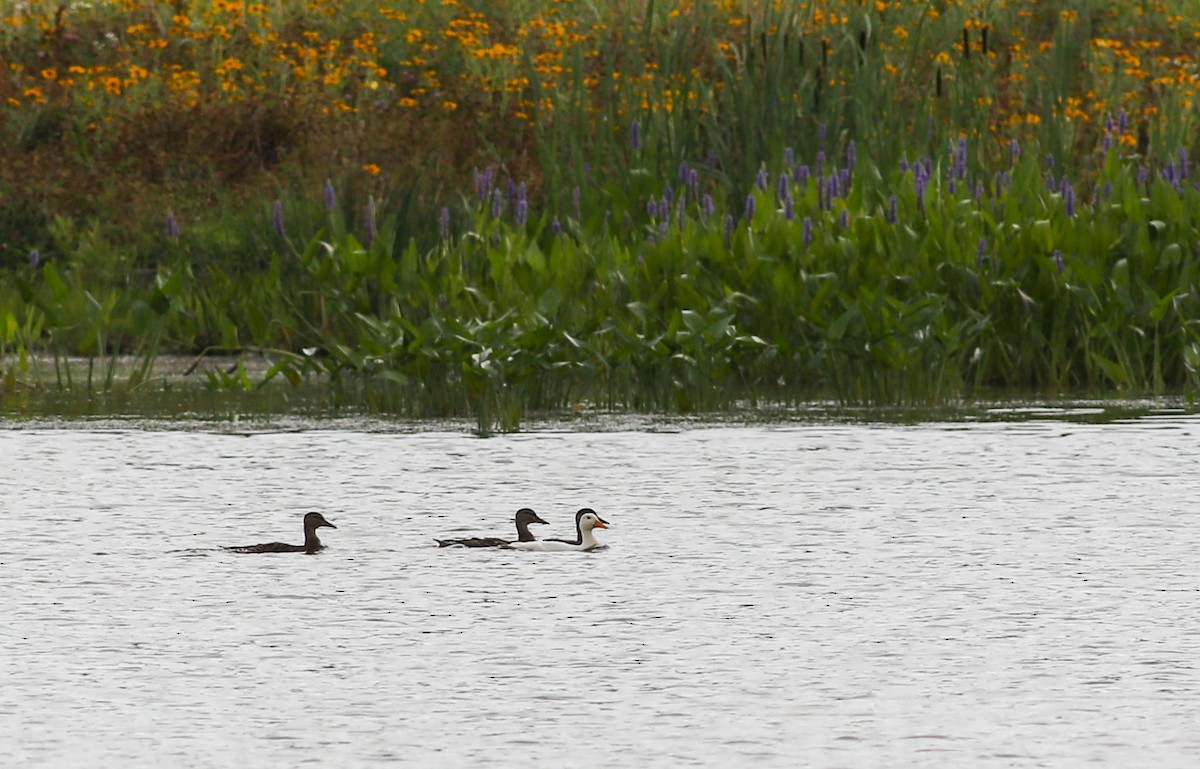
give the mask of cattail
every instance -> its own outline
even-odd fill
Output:
[[[970,54],[969,29],[965,26],[962,31],[963,56],[964,60],[969,60]]]
[[[438,220],[439,231],[442,239],[447,241],[450,237],[450,230],[451,216],[449,207],[442,207]]]
[[[324,203],[327,210],[333,210],[337,204],[337,200],[336,191],[330,179],[326,178],[323,190]]]
[[[986,56],[989,52],[989,27],[984,25],[981,29],[981,47],[982,53]]]
[[[280,198],[274,201],[272,212],[272,223],[275,234],[282,239],[286,239],[287,237],[285,226],[283,206]]]

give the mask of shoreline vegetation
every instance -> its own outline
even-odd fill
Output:
[[[1084,4],[1049,11],[1042,2],[840,2],[530,2],[268,3],[122,0],[79,6],[10,2],[0,20],[0,137],[9,154],[0,166],[0,397],[12,403],[31,390],[135,393],[162,384],[154,365],[163,354],[193,355],[215,392],[321,385],[359,409],[429,418],[474,418],[481,432],[518,428],[525,416],[591,405],[607,410],[706,413],[744,404],[796,404],[818,392],[842,404],[940,404],[990,391],[1195,393],[1200,380],[1200,174],[1196,171],[1199,20],[1184,1]],[[91,359],[86,379],[61,376],[75,356]]]

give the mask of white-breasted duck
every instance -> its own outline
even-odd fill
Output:
[[[321,513],[311,512],[305,515],[303,521],[305,540],[304,545],[295,545],[279,542],[274,542],[248,546],[228,547],[226,549],[233,552],[242,553],[269,553],[302,552],[309,554],[315,553],[325,547],[318,538],[316,530],[321,527],[338,528],[325,519]]]
[[[513,549],[548,552],[563,551],[577,551],[582,552],[604,547],[598,543],[593,534],[593,530],[597,528],[609,528],[609,524],[605,521],[593,510],[589,508],[585,508],[578,511],[576,515],[576,537],[573,541],[558,539],[549,539],[527,542],[519,542],[511,543],[506,547]]]
[[[490,537],[474,537],[466,538],[440,539],[436,540],[440,547],[467,547],[478,548],[503,547],[513,543],[513,540]],[[529,531],[529,524],[547,524],[531,508],[522,508],[515,514],[515,522],[517,533],[517,542],[531,542],[536,540],[535,536]]]

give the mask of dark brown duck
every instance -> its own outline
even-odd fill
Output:
[[[303,521],[305,540],[303,545],[295,545],[279,542],[274,542],[248,546],[228,547],[226,549],[233,552],[242,553],[269,553],[302,552],[309,554],[315,553],[325,547],[318,538],[316,530],[321,527],[338,528],[325,519],[321,513],[311,512],[305,515]]]
[[[517,542],[529,542],[537,540],[529,530],[529,525],[534,523],[541,524],[547,524],[531,508],[522,508],[515,514],[515,523],[518,535]],[[475,537],[471,538],[443,539],[436,540],[440,547],[503,547],[511,544],[514,540],[507,540],[499,538],[490,538]]]

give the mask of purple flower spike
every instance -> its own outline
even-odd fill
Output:
[[[167,237],[172,240],[178,240],[182,233],[182,229],[177,219],[172,211],[168,211],[165,223],[165,232]]]
[[[756,177],[756,183],[760,191],[766,191],[769,185],[769,174],[765,168],[761,168]]]
[[[635,119],[630,125],[629,136],[630,146],[635,152],[641,149],[641,132],[640,121]]]
[[[1055,166],[1055,158],[1053,153],[1048,153],[1046,157],[1046,165],[1048,169],[1053,169]]]
[[[794,164],[794,152],[793,148],[789,146],[784,149],[784,167],[790,169]]]
[[[802,188],[807,188],[810,175],[810,169],[808,165],[800,165],[795,172],[795,182]]]
[[[851,169],[855,168],[857,157],[857,152],[856,143],[852,140],[850,140],[847,145],[846,158],[848,168]]]
[[[1010,166],[1015,166],[1021,155],[1021,149],[1018,140],[1014,138],[1010,142],[1009,148],[1010,162]]]
[[[376,212],[377,204],[373,196],[369,196],[364,218],[364,235],[366,244],[370,245],[377,239],[376,216]]]
[[[670,199],[665,195],[658,201],[657,212],[657,217],[665,221],[669,220],[670,216]]]
[[[439,230],[442,239],[447,241],[450,237],[450,230],[451,216],[449,207],[443,207],[440,212],[438,220]]]
[[[563,234],[563,229],[560,221],[556,216],[552,222],[551,229],[552,235],[559,236]]]
[[[982,270],[987,258],[988,250],[988,242],[985,237],[981,237],[978,242],[976,258],[976,264],[977,270]]]
[[[41,259],[40,250],[35,249],[30,252],[29,260],[31,268],[36,270],[40,264]]]
[[[498,219],[502,216],[504,208],[504,197],[503,193],[499,188],[492,191],[491,215],[494,219]]]
[[[754,195],[751,194],[747,196],[745,207],[745,217],[748,221],[753,218],[755,211],[756,200]]]
[[[280,198],[274,201],[272,212],[272,223],[275,234],[282,239],[286,239],[287,237],[285,226],[283,206]]]
[[[528,202],[526,198],[523,197],[518,199],[516,206],[515,216],[515,220],[518,227],[523,228],[526,226],[528,217]]]
[[[724,228],[727,248],[732,248],[732,238],[735,226],[735,221],[732,214],[727,214],[724,221]]]
[[[790,197],[790,179],[787,173],[785,172],[780,174],[777,180],[776,191],[777,198],[781,200],[788,200]]]
[[[1181,180],[1186,181],[1189,177],[1189,156],[1187,148],[1181,145],[1178,149],[1178,168]]]
[[[1128,129],[1128,114],[1123,108],[1118,117],[1118,131],[1123,135]]]
[[[688,183],[694,196],[698,196],[699,172],[695,169],[691,169],[689,177]]]
[[[1108,153],[1111,149],[1113,145],[1113,141],[1111,133],[1106,132],[1102,138],[1102,147],[1105,153]]]
[[[1145,186],[1149,178],[1150,172],[1147,166],[1143,165],[1138,169],[1137,176],[1137,184],[1140,186]]]
[[[1076,217],[1076,193],[1069,183],[1064,183],[1064,189],[1063,194],[1067,217]]]
[[[849,228],[850,220],[850,214],[849,209],[844,208],[841,213],[840,220],[840,227],[844,230]]]
[[[813,242],[813,223],[811,217],[805,217],[803,221],[802,235],[804,247],[807,247]]]
[[[656,199],[652,196],[646,201],[646,210],[647,216],[651,219],[656,219],[658,215],[658,205]]]
[[[886,219],[889,224],[895,224],[898,220],[898,202],[896,196],[892,195],[889,200],[889,206]]]
[[[678,172],[679,183],[683,186],[688,185],[690,178],[690,168],[687,161],[681,161]]]
[[[703,213],[706,218],[709,218],[713,216],[715,212],[715,203],[710,193],[704,193],[701,202],[701,208]]]
[[[795,215],[795,208],[793,199],[789,197],[785,199],[784,206],[784,215],[786,220],[789,221],[793,220]]]
[[[335,208],[337,204],[337,200],[336,191],[330,179],[327,177],[323,190],[324,203],[327,210],[331,210]]]

